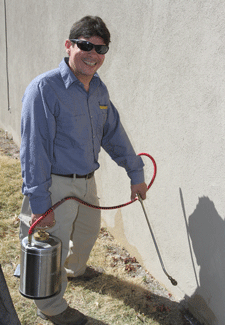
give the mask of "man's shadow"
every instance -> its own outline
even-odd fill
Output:
[[[193,305],[195,309],[190,311],[198,314],[198,318],[207,324],[213,324],[218,322],[218,324],[224,324],[225,314],[225,240],[225,223],[218,213],[213,202],[207,197],[200,197],[194,212],[189,217],[188,222],[187,220],[182,192],[180,188],[180,195],[183,212],[187,228],[187,231],[194,272],[196,278],[197,288],[193,295],[189,299],[189,304],[192,309]],[[198,277],[193,257],[191,245],[191,241],[197,263],[200,267],[199,275]]]

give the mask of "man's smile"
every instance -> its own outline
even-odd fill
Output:
[[[94,66],[98,63],[95,61],[94,62],[87,59],[83,59],[82,61],[86,64],[90,66]]]

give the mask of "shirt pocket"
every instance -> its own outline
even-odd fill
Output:
[[[88,127],[87,118],[85,114],[80,114],[78,115],[73,115],[67,116],[64,118],[58,119],[57,124],[56,142],[59,143],[57,144],[62,143],[66,141],[71,143],[78,142],[82,142],[87,140],[89,131],[88,133],[89,128]]]
[[[106,108],[101,109],[101,107],[104,107],[102,106],[100,106],[100,111],[99,111],[98,115],[97,132],[97,136],[100,142],[101,142],[103,135],[104,126],[106,122],[108,114],[106,113],[108,113],[107,106],[104,106]]]

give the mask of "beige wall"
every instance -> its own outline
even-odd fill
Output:
[[[4,5],[3,1],[1,1],[0,8],[0,29],[1,33],[0,34],[1,35],[0,40],[0,69],[1,73],[0,75],[1,77],[0,82],[1,80],[0,93],[0,127],[3,126],[7,127],[8,106],[7,91],[7,84],[6,63],[6,46],[5,41],[6,43],[5,36],[5,18]]]
[[[155,158],[158,168],[156,180],[149,192],[145,205],[167,270],[178,282],[177,288],[171,285],[162,270],[139,202],[122,209],[103,212],[104,222],[116,238],[149,270],[152,275],[172,292],[177,300],[187,299],[200,320],[210,324],[224,325],[225,283],[224,277],[225,265],[225,229],[224,220],[225,202],[224,198],[225,186],[224,148],[225,144],[224,122],[225,118],[225,68],[225,3],[221,0],[174,1],[166,0],[79,1],[25,0],[7,2],[7,11],[10,111],[8,111],[6,80],[4,37],[4,0],[0,6],[0,53],[1,83],[0,126],[13,133],[15,141],[19,143],[21,99],[26,86],[37,75],[47,70],[57,67],[64,54],[64,41],[73,22],[87,14],[100,15],[107,24],[112,34],[112,42],[104,65],[100,71],[100,75],[107,85],[114,103],[120,111],[121,118],[137,152],[148,152]],[[97,172],[101,205],[112,205],[128,201],[130,196],[129,182],[123,170],[118,168],[103,151],[101,157],[101,171]],[[152,176],[152,163],[145,157],[147,182]]]

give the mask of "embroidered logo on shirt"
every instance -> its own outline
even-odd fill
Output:
[[[99,105],[100,109],[107,109],[109,107],[107,106],[100,105],[100,107]]]

